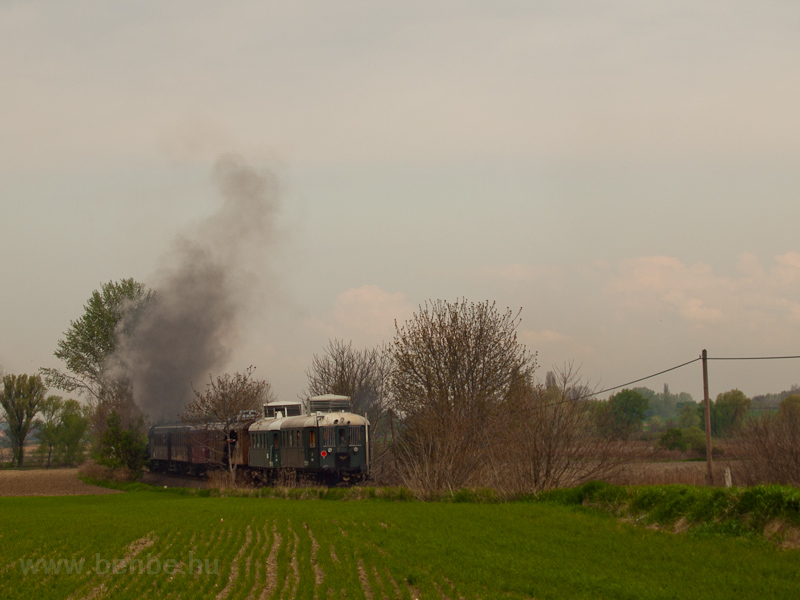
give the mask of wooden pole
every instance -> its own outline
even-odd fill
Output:
[[[706,456],[707,466],[706,483],[709,487],[714,485],[712,458],[711,425],[709,389],[708,379],[707,358],[707,352],[704,348],[702,351],[702,365],[703,377],[704,399],[705,427],[706,441]]]

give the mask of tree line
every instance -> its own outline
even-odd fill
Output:
[[[12,452],[12,463],[19,468],[23,467],[25,455],[24,448],[30,434],[35,432],[39,442],[37,453],[48,468],[53,465],[75,466],[83,461],[85,436],[89,421],[87,409],[74,399],[64,400],[61,396],[47,394],[47,389],[39,375],[18,375],[10,374],[3,376],[0,392],[1,421]]]
[[[547,372],[543,382],[536,378],[537,356],[517,339],[522,311],[502,310],[488,301],[476,303],[464,299],[454,302],[438,300],[425,302],[406,322],[396,324],[392,342],[372,348],[354,348],[351,342],[335,339],[312,358],[303,397],[330,393],[351,396],[353,410],[369,417],[374,471],[381,480],[402,483],[423,495],[470,486],[489,486],[508,494],[529,493],[605,477],[621,467],[627,457],[624,443],[642,434],[646,422],[651,431],[662,431],[661,444],[679,448],[702,435],[703,409],[688,393],[671,394],[667,385],[660,394],[646,388],[624,389],[604,400],[598,400],[572,364]],[[39,376],[5,376],[2,400],[12,446],[21,448],[26,436],[35,427],[50,462],[74,464],[81,457],[74,436],[83,422],[82,440],[90,439],[91,455],[102,464],[140,472],[146,460],[146,419],[133,400],[132,384],[113,364],[115,346],[136,327],[137,318],[158,298],[142,284],[128,279],[105,284],[91,296],[80,319],[71,322],[55,353],[64,363],[65,369],[44,369]],[[210,376],[204,390],[196,390],[183,415],[184,423],[228,422],[273,397],[268,381],[253,377],[253,367],[241,373]],[[755,428],[749,416],[751,401],[738,389],[720,394],[710,408],[714,437],[774,435]],[[46,385],[81,394],[85,404],[46,395]],[[791,428],[793,409],[782,409],[773,421]],[[758,426],[777,427],[765,414]],[[15,450],[15,461],[22,466],[22,455]]]

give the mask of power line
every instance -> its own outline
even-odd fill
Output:
[[[598,395],[621,388],[643,381],[683,367],[703,359],[699,357],[681,364],[648,376],[644,377],[616,386],[604,389],[587,396],[583,396],[582,398],[592,397]],[[771,360],[794,359],[800,359],[800,355],[792,355],[790,356],[769,356],[747,357],[712,357],[708,356],[706,360],[723,360],[727,361],[748,360]]]
[[[707,360],[724,360],[728,361],[745,360],[770,360],[793,359],[800,359],[800,355],[795,356],[770,356],[748,357],[707,357]]]
[[[644,381],[671,371],[673,371],[683,367],[701,360],[701,357],[696,358],[681,364],[641,378],[616,386],[601,390],[585,397],[589,397],[598,395]]]
[[[608,388],[579,397],[575,400],[582,400],[632,385],[658,376],[673,371],[702,360],[702,356],[696,358],[686,362],[650,375],[612,387]],[[800,355],[792,355],[790,356],[769,356],[747,357],[707,357],[707,360],[733,361],[750,360],[772,360],[795,359],[800,359]],[[573,400],[564,400],[548,404],[547,406],[554,405]]]

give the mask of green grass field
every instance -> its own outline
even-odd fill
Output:
[[[495,504],[301,500],[201,497],[143,491],[105,496],[0,498],[0,599],[199,598],[610,598],[800,598],[800,551],[779,551],[762,540],[676,535],[631,526],[599,511],[540,502]]]

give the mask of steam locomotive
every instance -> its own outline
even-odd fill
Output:
[[[274,402],[263,405],[263,415],[256,411],[240,415],[236,424],[230,429],[211,423],[201,427],[182,425],[153,426],[149,431],[150,471],[201,475],[212,469],[228,465],[229,457],[238,469],[254,482],[263,484],[288,483],[304,479],[330,484],[355,483],[365,480],[369,474],[369,425],[366,417],[350,412],[350,397],[327,394],[309,398],[305,415],[300,402]]]

